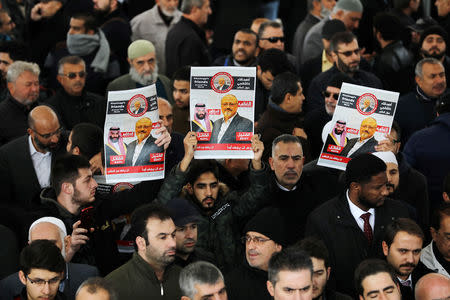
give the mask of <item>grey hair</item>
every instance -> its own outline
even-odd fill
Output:
[[[189,15],[194,7],[201,8],[204,4],[206,0],[184,0],[182,3],[181,8],[181,12]]]
[[[312,10],[313,8],[313,2],[320,2],[320,0],[307,0],[307,8],[308,12]]]
[[[118,300],[118,298],[117,294],[113,288],[104,278],[98,277],[91,277],[86,280],[81,284],[77,290],[76,295],[77,297],[81,290],[82,289],[86,287],[88,293],[91,294],[95,294],[100,291],[103,290],[107,292],[109,296],[109,300]]]
[[[74,65],[83,64],[84,68],[86,68],[86,66],[85,62],[81,57],[77,56],[65,56],[58,61],[58,67],[57,65],[58,70],[58,74],[63,74],[63,69],[65,64],[70,64]]]
[[[427,63],[435,65],[438,64],[443,68],[444,68],[442,62],[434,58],[430,57],[426,57],[428,58],[424,58],[417,63],[415,69],[415,76],[420,77],[418,78],[423,78],[423,65]]]
[[[182,270],[179,276],[179,284],[183,295],[193,299],[197,291],[195,287],[196,284],[201,284],[214,285],[220,281],[224,281],[224,278],[220,270],[214,265],[208,262],[203,261],[199,261],[194,263],[190,264]]]
[[[23,61],[15,61],[15,62],[11,64],[7,72],[7,77],[6,75],[7,82],[15,82],[19,76],[23,73],[27,71],[33,73],[34,75],[39,77],[40,73],[40,69],[38,65],[36,63],[32,63]]]

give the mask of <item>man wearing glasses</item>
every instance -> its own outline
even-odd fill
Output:
[[[268,300],[272,299],[266,287],[267,275],[269,261],[273,254],[280,251],[285,243],[284,224],[282,217],[277,209],[270,208],[266,208],[261,211],[247,223],[244,229],[245,235],[241,238],[242,242],[245,246],[245,262],[225,276],[228,295],[232,299],[240,300],[249,299],[255,299]],[[270,219],[270,224],[266,221]]]
[[[19,275],[20,281],[25,285],[21,294],[13,299],[30,300],[46,299],[53,300],[66,299],[64,295],[58,291],[59,284],[63,276],[66,265],[59,248],[52,241],[46,240],[38,240],[33,242],[22,250],[20,257],[20,268]]]
[[[77,56],[67,56],[59,60],[58,67],[58,72],[57,79],[62,88],[52,97],[45,101],[53,107],[58,115],[63,126],[70,130],[77,124],[83,122],[91,123],[103,128],[105,115],[105,101],[103,97],[85,90],[86,76],[86,68],[84,60]]]

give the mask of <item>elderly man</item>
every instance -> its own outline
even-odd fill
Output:
[[[232,48],[232,53],[228,55],[221,56],[214,61],[213,65],[222,66],[256,66],[256,54],[258,46],[258,38],[257,34],[248,28],[244,28],[237,31],[234,37]]]
[[[104,124],[106,106],[105,105],[105,98],[85,90],[86,78],[86,66],[84,60],[77,56],[68,56],[61,59],[58,63],[58,72],[57,79],[62,88],[53,96],[45,102],[53,107],[59,116],[61,124],[70,131],[75,125],[84,122],[92,123],[102,128]]]
[[[245,246],[245,260],[238,266],[225,276],[228,293],[231,299],[241,300],[248,299],[265,299],[270,300],[271,298],[266,286],[269,261],[273,254],[280,251],[285,243],[284,223],[279,211],[271,208],[264,208],[244,226],[242,241]],[[271,220],[269,225],[266,220]]]
[[[184,300],[209,299],[227,300],[227,293],[224,281],[224,277],[219,269],[211,263],[201,261],[189,265],[180,272],[179,284],[180,286],[182,295],[181,299]]]
[[[248,141],[242,141],[238,140],[237,133],[240,132],[252,133],[253,129],[253,123],[248,119],[239,115],[237,111],[238,109],[238,102],[237,97],[231,94],[227,94],[226,96],[222,97],[221,102],[221,107],[223,118],[218,119],[214,122],[210,142],[213,143],[248,143]]]
[[[166,63],[165,52],[166,38],[168,33],[180,19],[182,14],[178,9],[179,0],[158,0],[152,8],[136,16],[131,20],[132,32],[132,40],[134,41],[140,39],[148,40],[154,44],[156,48],[156,57],[158,61],[161,74],[166,74]]]
[[[212,13],[210,6],[210,0],[183,0],[181,10],[183,14],[180,20],[167,34],[165,50],[166,68],[166,73],[170,78],[175,71],[184,66],[190,65],[209,66],[211,62],[211,58],[208,50],[208,46],[205,33],[203,29],[208,20],[208,16]]]
[[[398,103],[395,118],[402,130],[402,143],[405,144],[412,134],[417,131],[428,126],[436,118],[436,112],[435,108],[438,98],[444,94],[447,88],[445,70],[441,62],[434,58],[425,58],[418,62],[415,68],[415,81],[417,85],[413,91],[400,97]]]
[[[181,293],[178,284],[178,280],[181,268],[171,263],[175,260],[176,246],[176,226],[172,220],[169,212],[164,208],[158,205],[152,204],[146,204],[136,209],[133,213],[131,219],[131,232],[135,235],[134,244],[136,251],[131,259],[119,268],[110,273],[105,279],[117,292],[119,299],[136,299],[159,298],[163,296],[168,299],[181,299]]]
[[[149,165],[153,164],[151,155],[154,153],[163,153],[164,151],[163,147],[158,146],[155,142],[157,140],[151,135],[152,127],[152,122],[149,118],[145,117],[138,120],[135,125],[136,140],[127,145],[127,153],[125,163],[125,165],[130,166],[142,166]],[[158,164],[161,162],[157,162]]]
[[[129,45],[128,50],[128,60],[130,67],[129,74],[121,76],[110,82],[107,88],[107,91],[111,91],[133,89],[154,84],[156,84],[156,88],[158,96],[166,99],[173,104],[172,88],[170,80],[165,76],[159,73],[159,67],[160,62],[157,58],[154,45],[150,42],[145,40],[136,40]]]
[[[363,10],[363,6],[359,0],[339,0],[334,7],[330,16],[330,18],[324,18],[318,23],[311,27],[305,37],[303,45],[303,52],[301,58],[301,63],[303,63],[310,59],[314,58],[317,54],[322,52],[323,46],[321,38],[322,29],[328,19],[337,19],[342,21],[345,25],[348,31],[351,32],[355,30],[359,27],[359,23],[362,17]]]
[[[33,108],[37,106],[37,101],[39,97],[39,78],[40,70],[37,64],[21,61],[17,61],[10,65],[6,76],[7,82],[7,87],[9,91],[9,96],[4,101],[0,103],[0,114],[3,116],[0,121],[0,145],[3,145],[16,138],[25,135],[28,127],[27,120],[28,114]]]
[[[450,278],[441,274],[430,273],[426,275],[419,280],[416,286],[415,297],[416,300],[441,299],[450,299]]]

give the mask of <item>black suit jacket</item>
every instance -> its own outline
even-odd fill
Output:
[[[353,285],[354,272],[358,264],[365,259],[374,257],[383,258],[381,243],[384,236],[384,229],[392,220],[403,217],[410,218],[407,208],[399,201],[390,199],[386,199],[382,206],[375,208],[375,226],[373,236],[373,243],[369,245],[363,232],[357,224],[352,214],[344,192],[315,209],[308,217],[306,225],[306,236],[316,236],[325,242],[330,255],[330,264],[332,271],[329,283],[333,289],[333,283],[337,291],[353,296],[357,296]]]
[[[350,156],[352,158],[360,154],[365,153],[371,153],[376,152],[375,147],[378,143],[378,141],[373,137],[370,138],[370,139]],[[349,152],[359,140],[359,138],[354,138],[350,139],[340,155],[343,156],[347,156]]]
[[[150,135],[146,141],[135,163],[135,166],[139,166],[155,164],[154,162],[150,162],[150,153],[159,153],[164,152],[164,148],[158,146],[154,143],[156,139]],[[133,166],[132,161],[137,144],[137,140],[131,142],[127,147],[127,153],[125,165],[128,166]]]
[[[220,141],[218,141],[218,136],[222,125],[224,121],[223,117],[219,119],[214,122],[213,127],[211,138],[211,143],[249,143],[249,141],[236,141],[236,132],[253,132],[253,122],[246,118],[240,116],[237,112],[236,114]]]

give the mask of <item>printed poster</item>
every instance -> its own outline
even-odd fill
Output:
[[[345,83],[343,83],[341,89],[338,102],[332,120],[331,132],[328,134],[318,161],[318,165],[344,170],[348,162],[357,155],[363,153],[372,153],[376,151],[375,148],[379,141],[386,139],[385,135],[390,133],[391,128],[398,100],[399,94],[394,92]]]
[[[198,143],[194,156],[197,159],[210,159],[242,158],[252,159],[254,155],[251,149],[251,140],[254,129],[254,111],[256,76],[256,67],[191,67],[191,73],[190,110],[191,130],[196,132]]]
[[[120,91],[113,91],[108,93],[107,110],[104,131],[105,155],[106,183],[145,181],[164,178],[165,159],[164,154],[164,148],[158,146],[154,143],[157,137],[155,133],[156,129],[160,128],[158,107],[157,102],[156,88],[154,84],[149,86],[136,89]]]

